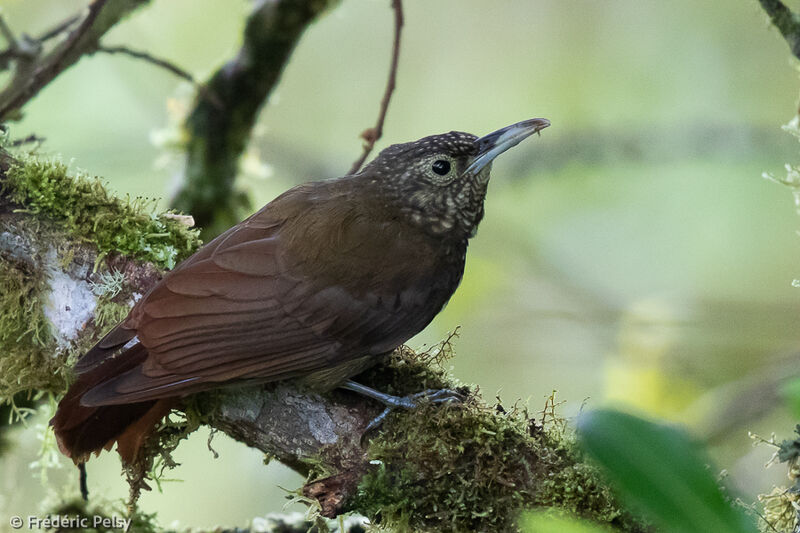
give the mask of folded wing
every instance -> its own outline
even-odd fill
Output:
[[[243,380],[272,381],[303,375],[359,357],[389,351],[426,326],[454,290],[458,280],[442,281],[436,274],[436,263],[430,250],[422,250],[414,273],[399,271],[391,255],[408,244],[381,236],[380,245],[364,245],[364,235],[376,230],[361,226],[361,217],[347,213],[331,214],[339,219],[340,230],[333,243],[320,243],[313,234],[290,233],[292,219],[281,220],[266,210],[219,237],[171,273],[138,303],[129,317],[91,350],[77,365],[79,371],[91,370],[136,336],[149,354],[142,364],[93,388],[80,400],[83,405],[107,405],[146,401],[217,387],[220,383]],[[441,305],[431,310],[430,299],[441,299]],[[332,268],[320,270],[320,265],[329,263]],[[412,243],[418,250],[422,243]]]

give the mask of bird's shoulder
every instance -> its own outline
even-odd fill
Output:
[[[426,277],[451,265],[458,266],[463,260],[463,252],[459,247],[446,243],[415,226],[386,196],[373,189],[369,181],[354,177],[305,184],[289,190],[246,221],[245,225],[269,228],[279,235],[280,247],[287,261],[291,261],[290,269],[330,284],[355,285],[362,287],[373,285],[376,277],[383,283],[393,284],[391,280],[405,284],[413,282],[415,277]]]

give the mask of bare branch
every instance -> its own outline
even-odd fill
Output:
[[[66,39],[45,56],[36,58],[24,68],[18,66],[10,83],[0,94],[0,121],[7,120],[11,114],[20,109],[42,89],[62,72],[74,64],[84,55],[95,51],[102,36],[128,13],[148,2],[148,0],[94,0],[88,7],[88,12],[78,25],[70,32]],[[44,37],[51,38],[49,31]]]
[[[355,174],[362,166],[373,149],[376,142],[382,137],[383,131],[383,127],[388,108],[396,83],[396,78],[399,60],[399,55],[401,40],[401,33],[404,22],[402,0],[392,0],[392,7],[394,11],[395,22],[391,64],[386,87],[381,103],[376,125],[363,131],[361,135],[365,142],[362,154],[359,159],[355,161],[348,174]]]
[[[8,44],[9,49],[16,49],[18,46],[17,40],[8,26],[6,22],[4,17],[0,14],[0,33]]]
[[[792,11],[780,0],[759,0],[762,7],[770,17],[773,24],[781,33],[789,45],[793,55],[800,60],[800,16],[796,13]]]
[[[66,19],[49,30],[48,30],[35,39],[40,43],[43,43],[61,34],[66,31],[80,20],[80,15],[75,15]]]
[[[63,21],[41,35],[37,38],[33,39],[24,34],[21,39],[22,43],[15,36],[0,13],[0,33],[8,43],[8,47],[0,53],[0,70],[7,69],[12,60],[25,61],[29,61],[35,59],[40,52],[44,43],[49,40],[63,33],[76,23],[81,19],[81,15],[75,15]]]
[[[96,51],[111,54],[121,54],[148,62],[156,66],[164,69],[170,72],[176,76],[187,81],[193,85],[198,93],[218,107],[223,105],[219,97],[214,94],[205,86],[196,81],[194,77],[189,72],[169,61],[161,58],[156,57],[147,52],[134,50],[126,46],[107,46],[99,45]]]
[[[35,134],[31,134],[26,137],[12,140],[9,144],[10,147],[17,148],[23,146],[27,144],[42,144],[46,139]]]
[[[14,35],[1,13],[0,14],[0,34],[7,43],[7,48],[0,53],[0,70],[7,70],[13,59],[24,63],[36,58],[37,50],[32,50],[30,46],[23,46],[20,42]]]
[[[164,69],[196,86],[199,91],[200,87],[192,75],[182,68],[167,60],[156,57],[147,52],[135,50],[125,46],[107,46],[99,45],[96,51],[109,54],[121,54],[145,61]]]

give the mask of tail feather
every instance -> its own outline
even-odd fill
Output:
[[[81,404],[82,395],[107,380],[140,365],[148,355],[144,346],[136,345],[122,354],[109,359],[80,375],[59,404],[57,412],[51,421],[60,450],[77,464],[86,461],[91,453],[111,448],[116,441],[122,460],[130,464],[135,460],[139,449],[160,419],[168,413],[173,403],[173,399],[163,399],[120,405],[85,406]]]

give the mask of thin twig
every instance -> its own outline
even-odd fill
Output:
[[[74,50],[80,40],[90,29],[108,0],[94,0],[89,6],[87,15],[76,28],[72,31],[68,37],[64,47],[59,54],[58,60],[63,59]]]
[[[55,37],[68,30],[72,26],[80,20],[80,15],[74,15],[70,17],[52,28],[41,35],[36,39],[39,43],[43,43],[50,39]]]
[[[17,39],[8,25],[4,17],[0,13],[0,34],[7,43],[7,48],[0,53],[0,71],[8,69],[14,59],[20,62],[31,62],[36,56],[41,48],[39,43],[23,37],[20,41]]]
[[[17,42],[13,34],[3,18],[2,14],[0,14],[0,33],[8,44],[7,48],[0,53],[0,70],[6,70],[10,65],[12,60],[18,56],[18,47]]]
[[[390,70],[388,79],[381,105],[377,121],[375,126],[367,129],[362,132],[361,136],[365,141],[362,154],[359,159],[355,162],[349,172],[349,174],[355,174],[362,166],[373,149],[376,141],[380,139],[383,133],[383,127],[388,108],[396,83],[396,78],[399,59],[399,55],[401,40],[401,33],[404,22],[402,0],[392,0],[392,6],[395,16],[394,37]]]
[[[44,137],[37,136],[36,134],[31,134],[26,137],[13,140],[8,145],[15,148],[28,144],[37,143],[41,144],[45,141]]]
[[[0,33],[7,42],[9,50],[16,50],[18,47],[16,39],[7,24],[3,16],[0,13]]]
[[[0,33],[8,43],[8,47],[4,51],[0,52],[0,70],[6,70],[13,59],[22,60],[33,60],[41,50],[43,43],[63,33],[80,20],[81,15],[74,15],[58,24],[35,39],[23,34],[20,40],[15,39],[13,33],[0,13]]]
[[[167,60],[153,56],[153,55],[143,51],[134,50],[125,46],[114,46],[110,47],[99,45],[96,51],[111,54],[124,54],[136,59],[140,59],[159,67],[165,69],[178,77],[187,81],[193,85],[199,94],[206,98],[213,104],[220,108],[224,106],[219,97],[215,94],[206,86],[196,81],[194,77],[187,71]]]
[[[800,60],[800,16],[792,11],[780,0],[759,0],[762,7],[770,17],[772,23],[780,32],[789,45],[792,53]]]
[[[165,69],[177,76],[199,87],[199,85],[190,73],[165,59],[158,58],[146,52],[134,50],[124,46],[105,46],[101,45],[97,47],[97,51],[110,54],[122,54],[127,55],[136,59],[140,59]]]

